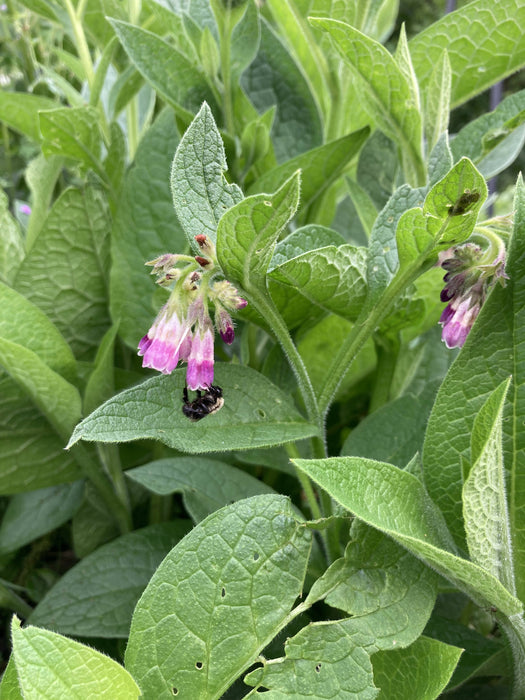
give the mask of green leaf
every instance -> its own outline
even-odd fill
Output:
[[[406,649],[400,649],[393,651],[380,651],[373,656],[374,682],[382,689],[376,700],[406,700],[409,696],[420,700],[433,700],[439,697],[447,685],[464,650],[426,637],[421,637]]]
[[[39,123],[42,136],[42,149],[45,156],[58,155],[78,160],[99,173],[103,173],[102,167],[99,160],[101,148],[101,134],[99,129],[98,114],[97,110],[88,106],[75,108],[66,107],[39,112]]]
[[[366,272],[367,249],[344,244],[338,247],[330,246],[307,252],[283,263],[273,269],[269,275],[269,280],[285,285],[303,295],[312,303],[350,320],[355,320],[360,312],[367,293]]]
[[[244,72],[241,78],[241,85],[260,115],[276,104],[276,113],[271,132],[276,157],[279,164],[322,144],[322,124],[317,104],[303,74],[287,50],[268,23],[263,19],[261,23],[261,41],[259,51],[255,59]]]
[[[412,555],[389,538],[359,521],[354,521],[350,531],[350,539],[343,558],[336,560],[314,584],[305,602],[312,603],[323,597],[327,604],[350,615],[360,617],[380,609],[386,613],[385,617],[396,621],[397,629],[396,644],[403,647],[412,644],[421,634],[429,618],[435,603],[437,587],[437,575]]]
[[[406,179],[416,185],[422,185],[426,178],[421,151],[422,130],[421,118],[413,99],[408,81],[390,53],[380,44],[345,23],[330,19],[311,18],[312,25],[329,33],[341,55],[360,82],[362,89],[362,98],[379,128],[401,146]]]
[[[64,441],[50,428],[49,423],[14,381],[4,375],[0,375],[0,394],[2,398],[0,405],[0,493],[7,494],[29,491],[79,479],[81,474],[71,455],[64,451]]]
[[[116,522],[113,516],[108,510],[107,506],[100,494],[88,480],[85,485],[84,499],[72,521],[72,531],[73,547],[77,557],[82,558],[94,551],[101,545],[118,537],[120,533]]]
[[[119,394],[101,406],[77,426],[71,438],[69,448],[80,439],[91,441],[118,442],[146,438],[157,439],[171,447],[190,453],[244,449],[268,446],[316,435],[316,428],[306,422],[283,392],[260,374],[244,366],[220,364],[216,368],[215,382],[223,388],[225,403],[221,410],[197,423],[190,422],[182,412],[182,391],[185,384],[185,372],[182,368],[167,376],[157,376]]]
[[[0,697],[4,700],[24,700],[21,693],[14,659],[14,655],[11,655],[2,677],[0,684]]]
[[[446,131],[441,136],[432,150],[428,159],[428,166],[429,184],[432,186],[444,177],[452,169],[453,163],[452,151],[449,145],[448,134]]]
[[[61,438],[66,439],[81,416],[81,402],[78,390],[61,376],[48,367],[34,352],[16,343],[4,339],[0,346],[0,363],[46,418]]]
[[[191,246],[195,246],[194,237],[200,234],[205,234],[215,241],[218,222],[225,211],[242,200],[243,196],[239,186],[227,182],[224,176],[227,166],[223,143],[209,107],[204,104],[183,136],[174,157],[171,174],[171,189],[175,211]]]
[[[201,521],[211,513],[226,505],[245,498],[265,493],[274,493],[273,489],[245,472],[220,461],[202,457],[182,457],[158,460],[127,471],[126,476],[141,485],[149,491],[158,495],[182,494],[185,507],[195,523]]]
[[[259,15],[256,5],[251,2],[247,2],[243,16],[235,26],[232,32],[231,38],[230,55],[231,84],[234,85],[238,84],[240,77],[243,72],[250,64],[257,54],[260,40],[260,24]]]
[[[498,136],[493,140],[489,140],[489,152],[482,158],[478,164],[479,171],[488,179],[493,177],[503,171],[515,161],[522,151],[523,146],[525,142],[525,124],[522,123],[514,128],[509,128],[509,132],[501,141]],[[525,120],[525,111],[520,119]]]
[[[178,141],[178,137],[172,112],[166,108],[145,134],[138,147],[134,162],[125,178],[114,220],[111,241],[111,256],[113,261],[110,280],[110,305],[112,318],[119,321],[119,333],[128,345],[135,346],[152,323],[155,313],[154,294],[156,289],[143,264],[163,253],[181,250],[185,244],[184,235],[174,213],[169,183],[170,167]]]
[[[268,5],[274,20],[280,30],[280,34],[287,39],[289,49],[302,69],[312,87],[313,96],[317,99],[323,108],[323,112],[327,114],[330,107],[330,90],[328,82],[328,66],[325,57],[316,42],[311,29],[304,14],[302,14],[293,0],[269,0]]]
[[[425,107],[424,116],[425,134],[429,152],[433,149],[441,136],[448,128],[450,105],[451,79],[451,69],[447,51],[445,49],[440,58],[433,69],[425,95]]]
[[[57,106],[56,102],[46,97],[25,93],[2,90],[2,98],[0,101],[0,119],[11,128],[27,136],[34,141],[40,142],[42,138],[39,125],[39,111],[53,109]]]
[[[408,44],[421,88],[426,89],[431,75],[445,48],[450,58],[452,83],[451,108],[455,107],[521,68],[525,63],[525,48],[522,39],[525,29],[525,8],[520,0],[509,0],[503,3],[495,3],[488,0],[474,0],[456,11],[446,15],[413,38]]]
[[[89,647],[50,631],[29,626],[22,629],[19,622],[15,616],[12,625],[13,652],[21,690],[25,700],[41,700],[46,697],[65,698],[72,700],[86,700],[86,698],[106,697],[119,698],[119,700],[133,700],[140,697],[140,691],[130,674],[112,659]]]
[[[135,66],[154,89],[178,112],[182,113],[185,111],[196,112],[205,99],[209,104],[215,105],[213,94],[203,73],[179,51],[158,36],[137,26],[112,18],[110,21],[126,52]]]
[[[46,158],[43,154],[40,154],[29,163],[25,173],[25,179],[31,193],[31,203],[32,213],[29,219],[26,235],[26,249],[29,251],[33,245],[45,221],[52,199],[56,183],[64,164],[64,159],[58,156],[50,156]]]
[[[440,513],[429,498],[421,482],[411,474],[391,465],[362,458],[341,457],[321,460],[291,460],[303,471],[322,487],[339,503],[369,524],[390,536],[470,596],[476,603],[487,606],[494,605],[507,616],[521,612],[522,604],[497,579],[477,565],[452,553],[453,545]]]
[[[370,128],[366,127],[360,130],[295,157],[265,173],[249,188],[249,195],[261,192],[272,192],[295,172],[301,169],[301,208],[305,208],[314,201],[335,182],[364,144],[370,132]]]
[[[266,272],[270,263],[278,237],[297,209],[299,201],[300,185],[299,173],[295,172],[275,193],[270,195],[262,194],[250,196],[237,204],[224,214],[219,223],[217,231],[217,254],[220,265],[228,279],[239,282],[245,291],[266,289]]]
[[[371,232],[370,238],[367,271],[367,278],[369,286],[369,293],[368,300],[370,304],[378,300],[381,295],[396,274],[398,267],[398,255],[396,241],[396,230],[400,219],[404,212],[416,206],[422,206],[424,202],[425,190],[421,189],[414,189],[407,185],[402,185],[393,194],[386,205],[377,217]]]
[[[171,552],[155,573],[135,610],[126,655],[126,666],[141,685],[144,699],[170,698],[174,692],[183,697],[219,698],[237,677],[249,666],[286,622],[296,598],[301,594],[311,543],[311,533],[296,519],[289,500],[282,496],[264,495],[244,500],[216,512],[194,528]]]
[[[69,343],[79,359],[91,359],[110,322],[107,307],[107,276],[109,272],[109,232],[110,222],[106,199],[102,191],[88,186],[85,190],[69,189],[64,192],[54,205],[38,237],[19,270],[15,283],[16,289],[42,310],[55,325]]]
[[[515,590],[514,577],[512,567],[512,548],[510,538],[508,512],[506,498],[502,443],[502,423],[504,403],[509,386],[510,380],[506,380],[489,398],[477,415],[473,427],[471,450],[473,464],[463,487],[463,512],[468,549],[472,560],[494,575],[511,591]]]
[[[0,337],[23,346],[35,353],[46,364],[51,368],[70,379],[74,378],[76,374],[76,362],[69,346],[47,315],[30,301],[16,291],[0,282]]]
[[[359,155],[357,174],[358,183],[368,194],[378,210],[383,208],[396,189],[400,166],[397,147],[395,143],[380,131],[376,130],[364,145]]]
[[[154,572],[168,552],[190,529],[190,521],[176,520],[169,523],[157,524],[126,534],[99,548],[66,572],[37,605],[30,617],[30,623],[75,636],[107,638],[127,638],[134,608]]]
[[[25,254],[25,247],[23,238],[17,221],[11,216],[8,206],[9,201],[7,195],[0,189],[0,229],[2,233],[0,240],[0,281],[10,285],[15,278],[17,270]]]
[[[447,374],[439,391],[428,424],[423,452],[424,480],[430,495],[440,508],[457,543],[464,548],[465,540],[461,501],[465,467],[471,466],[470,440],[476,415],[491,393],[504,381],[513,375],[513,386],[508,398],[508,417],[504,421],[504,462],[509,471],[508,496],[513,556],[518,597],[525,599],[525,475],[523,471],[525,446],[520,426],[524,415],[523,395],[525,384],[521,349],[525,311],[525,192],[520,178],[516,190],[514,230],[507,257],[506,272],[510,277],[505,288],[499,285],[494,288],[484,305],[458,357]]]
[[[70,519],[78,508],[82,497],[84,483],[79,481],[72,484],[68,484],[39,490],[13,496],[9,502],[3,517],[0,529],[0,551],[4,553],[13,551],[54,530]]]

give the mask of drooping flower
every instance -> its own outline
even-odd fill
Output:
[[[215,305],[215,325],[225,343],[230,344],[234,341],[234,327],[230,311],[244,308],[247,303],[227,280],[214,281],[215,276],[221,273],[217,263],[214,243],[202,233],[196,240],[203,255],[192,257],[184,255],[165,254],[146,264],[153,266],[152,274],[157,275],[157,283],[165,287],[172,287],[170,298],[160,311],[149,331],[139,342],[138,354],[143,357],[143,366],[155,369],[167,374],[173,371],[179,362],[187,362],[186,385],[191,390],[206,390],[213,385],[214,371],[214,331],[208,308],[209,301]],[[181,269],[180,264],[186,265]]]
[[[483,228],[483,234],[490,244],[487,250],[483,251],[481,247],[470,242],[447,250],[440,254],[439,263],[446,271],[444,278],[445,285],[440,294],[441,301],[448,303],[441,315],[442,337],[448,348],[462,347],[475,321],[491,287],[499,280],[503,285],[507,276],[505,272],[505,248],[501,239],[490,230]]]

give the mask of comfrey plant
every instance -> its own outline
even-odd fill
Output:
[[[508,95],[496,108],[466,124],[459,106],[525,66],[525,15],[522,0],[474,0],[442,18],[415,17],[428,28],[409,38],[395,16],[434,12],[430,3],[301,0],[110,3],[9,3],[3,31],[27,27],[7,53],[18,92],[2,91],[0,109],[9,195],[0,194],[0,365],[1,605],[11,624],[12,651],[0,684],[1,698],[84,697],[207,700],[223,698],[382,700],[480,697],[519,700],[525,696],[525,441],[525,186],[512,165],[523,147],[525,90]],[[21,163],[40,150],[21,178]]]

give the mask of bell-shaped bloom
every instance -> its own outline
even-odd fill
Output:
[[[467,297],[458,304],[456,309],[454,304],[449,304],[444,310],[441,316],[440,321],[443,327],[442,332],[442,338],[448,348],[462,347],[479,312],[480,308],[480,304],[475,302],[471,297]]]
[[[201,326],[196,330],[192,341],[190,353],[188,359],[188,364],[186,376],[187,387],[192,390],[206,389],[213,384],[214,372],[214,336],[212,328],[208,326],[204,330]]]
[[[170,310],[166,304],[160,311],[155,321],[147,334],[139,341],[138,352],[139,356],[143,356],[143,367],[148,367],[167,374],[173,371],[179,362],[187,360],[191,351],[191,326],[185,321],[180,319],[175,311]]]

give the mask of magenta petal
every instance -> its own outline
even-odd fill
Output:
[[[187,387],[192,390],[205,389],[213,384],[214,371],[213,334],[211,330],[206,330],[203,337],[200,332],[196,332],[192,342],[191,351],[188,360],[188,365],[186,377]]]

